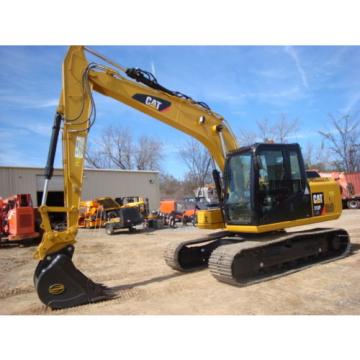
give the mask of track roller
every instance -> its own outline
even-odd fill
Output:
[[[281,276],[321,263],[329,262],[344,257],[349,253],[351,244],[348,233],[342,229],[315,229],[306,231],[287,233],[281,236],[271,236],[260,238],[253,238],[243,242],[220,246],[213,251],[209,259],[209,269],[211,273],[217,280],[234,285],[244,286]]]
[[[52,309],[62,309],[95,302],[107,300],[115,297],[115,293],[105,286],[101,284],[95,283],[75,267],[71,259],[74,252],[74,246],[68,246],[68,247],[56,253],[47,256],[44,260],[40,261],[35,271],[34,278],[34,284],[38,295],[41,301]]]

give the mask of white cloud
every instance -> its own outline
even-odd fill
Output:
[[[26,146],[20,147],[16,141],[14,143],[14,139],[29,136],[29,134],[27,130],[23,128],[12,128],[10,129],[1,129],[0,134],[0,141],[2,145],[2,150],[0,153],[0,165],[5,166],[39,166],[44,160],[44,154],[39,152],[37,156],[30,156],[28,150]]]
[[[39,108],[56,107],[59,103],[59,99],[55,98],[54,98],[46,100],[36,102],[31,106],[34,108]]]
[[[12,117],[8,118],[0,118],[0,126],[4,124],[12,127],[5,129],[0,127],[1,131],[0,132],[0,140],[2,141],[8,139],[13,139],[14,137],[25,136],[29,136],[31,133],[43,136],[50,137],[52,124],[52,121],[44,122],[43,121],[28,119],[30,120],[19,120],[15,121]]]
[[[360,100],[360,92],[357,92],[351,96],[350,97],[347,102],[347,103],[343,109],[341,111],[346,114],[350,113],[355,106]]]
[[[254,74],[254,75],[273,80],[282,80],[288,78],[288,74],[287,74],[283,71],[278,70],[274,69],[264,69],[262,70],[254,69],[250,71]]]
[[[211,101],[218,101],[230,103],[240,105],[245,101],[254,100],[271,104],[276,105],[287,103],[293,101],[304,98],[304,94],[299,87],[296,86],[288,88],[280,89],[276,91],[258,91],[260,92],[253,91],[245,92],[237,94],[226,92],[228,91],[222,91],[218,88],[214,91],[207,90],[206,97]]]
[[[33,109],[42,108],[53,107],[57,106],[58,102],[58,99],[52,98],[45,99],[33,98],[23,95],[3,95],[3,97],[0,93],[0,103],[6,104],[11,104],[25,108],[29,108]]]
[[[156,71],[154,61],[151,61],[151,71],[154,76],[156,76]]]
[[[297,70],[300,76],[304,87],[308,89],[309,87],[307,77],[307,75],[303,67],[297,52],[296,51],[293,47],[289,46],[285,47],[285,52],[289,54],[289,55],[295,63]]]
[[[310,130],[307,130],[303,131],[298,131],[295,133],[288,136],[289,139],[296,139],[294,140],[301,139],[307,139],[313,137],[319,136],[318,132],[316,131]]]
[[[342,65],[345,56],[348,51],[348,47],[339,47],[341,48],[336,48],[336,49],[332,55],[332,56],[329,57],[322,66],[334,68],[338,67],[341,63]]]

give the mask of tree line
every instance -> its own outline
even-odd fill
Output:
[[[162,197],[175,198],[180,198],[193,195],[193,190],[211,183],[212,160],[206,148],[194,139],[189,139],[183,144],[173,145],[178,149],[179,159],[185,165],[187,170],[183,180],[177,179],[172,175],[162,171],[161,165],[166,157],[166,148],[162,142],[146,135],[140,137],[136,139],[129,128],[118,126],[110,126],[104,130],[99,138],[89,145],[86,154],[86,166],[94,168],[114,168],[126,170],[160,170],[160,188]],[[305,144],[302,149],[304,160],[307,168],[323,171],[337,171],[356,172],[360,171],[360,121],[358,117],[347,114],[336,116],[330,113],[326,127],[317,131],[320,140],[315,143],[310,139],[314,134],[302,133],[299,119],[291,119],[284,114],[280,114],[278,118],[274,120],[264,119],[257,121],[255,130],[242,129],[238,135],[240,145],[244,146],[259,142],[289,143],[308,136],[309,140],[301,141]]]

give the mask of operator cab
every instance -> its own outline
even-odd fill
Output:
[[[230,225],[262,225],[311,217],[311,205],[310,192],[299,144],[267,144],[261,143],[247,147],[243,147],[228,154],[226,161],[224,173],[224,199],[223,203],[226,223]]]

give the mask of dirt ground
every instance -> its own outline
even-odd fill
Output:
[[[108,237],[103,230],[80,230],[74,258],[75,265],[94,281],[104,283],[116,291],[120,297],[109,301],[57,311],[52,311],[44,306],[38,298],[33,287],[32,278],[36,263],[32,257],[35,247],[13,247],[0,249],[0,314],[120,314],[124,315],[137,314],[188,314],[192,315],[205,314],[360,314],[360,229],[360,210],[345,210],[340,220],[324,223],[324,227],[332,226],[345,228],[351,234],[352,253],[346,258],[329,263],[315,266],[299,272],[265,282],[241,288],[218,282],[211,275],[207,269],[196,272],[181,274],[170,269],[163,260],[163,252],[169,242],[195,238],[211,232],[197,229],[191,226],[184,227],[180,225],[177,229],[164,229],[151,232],[139,232],[131,234],[126,231]]]

